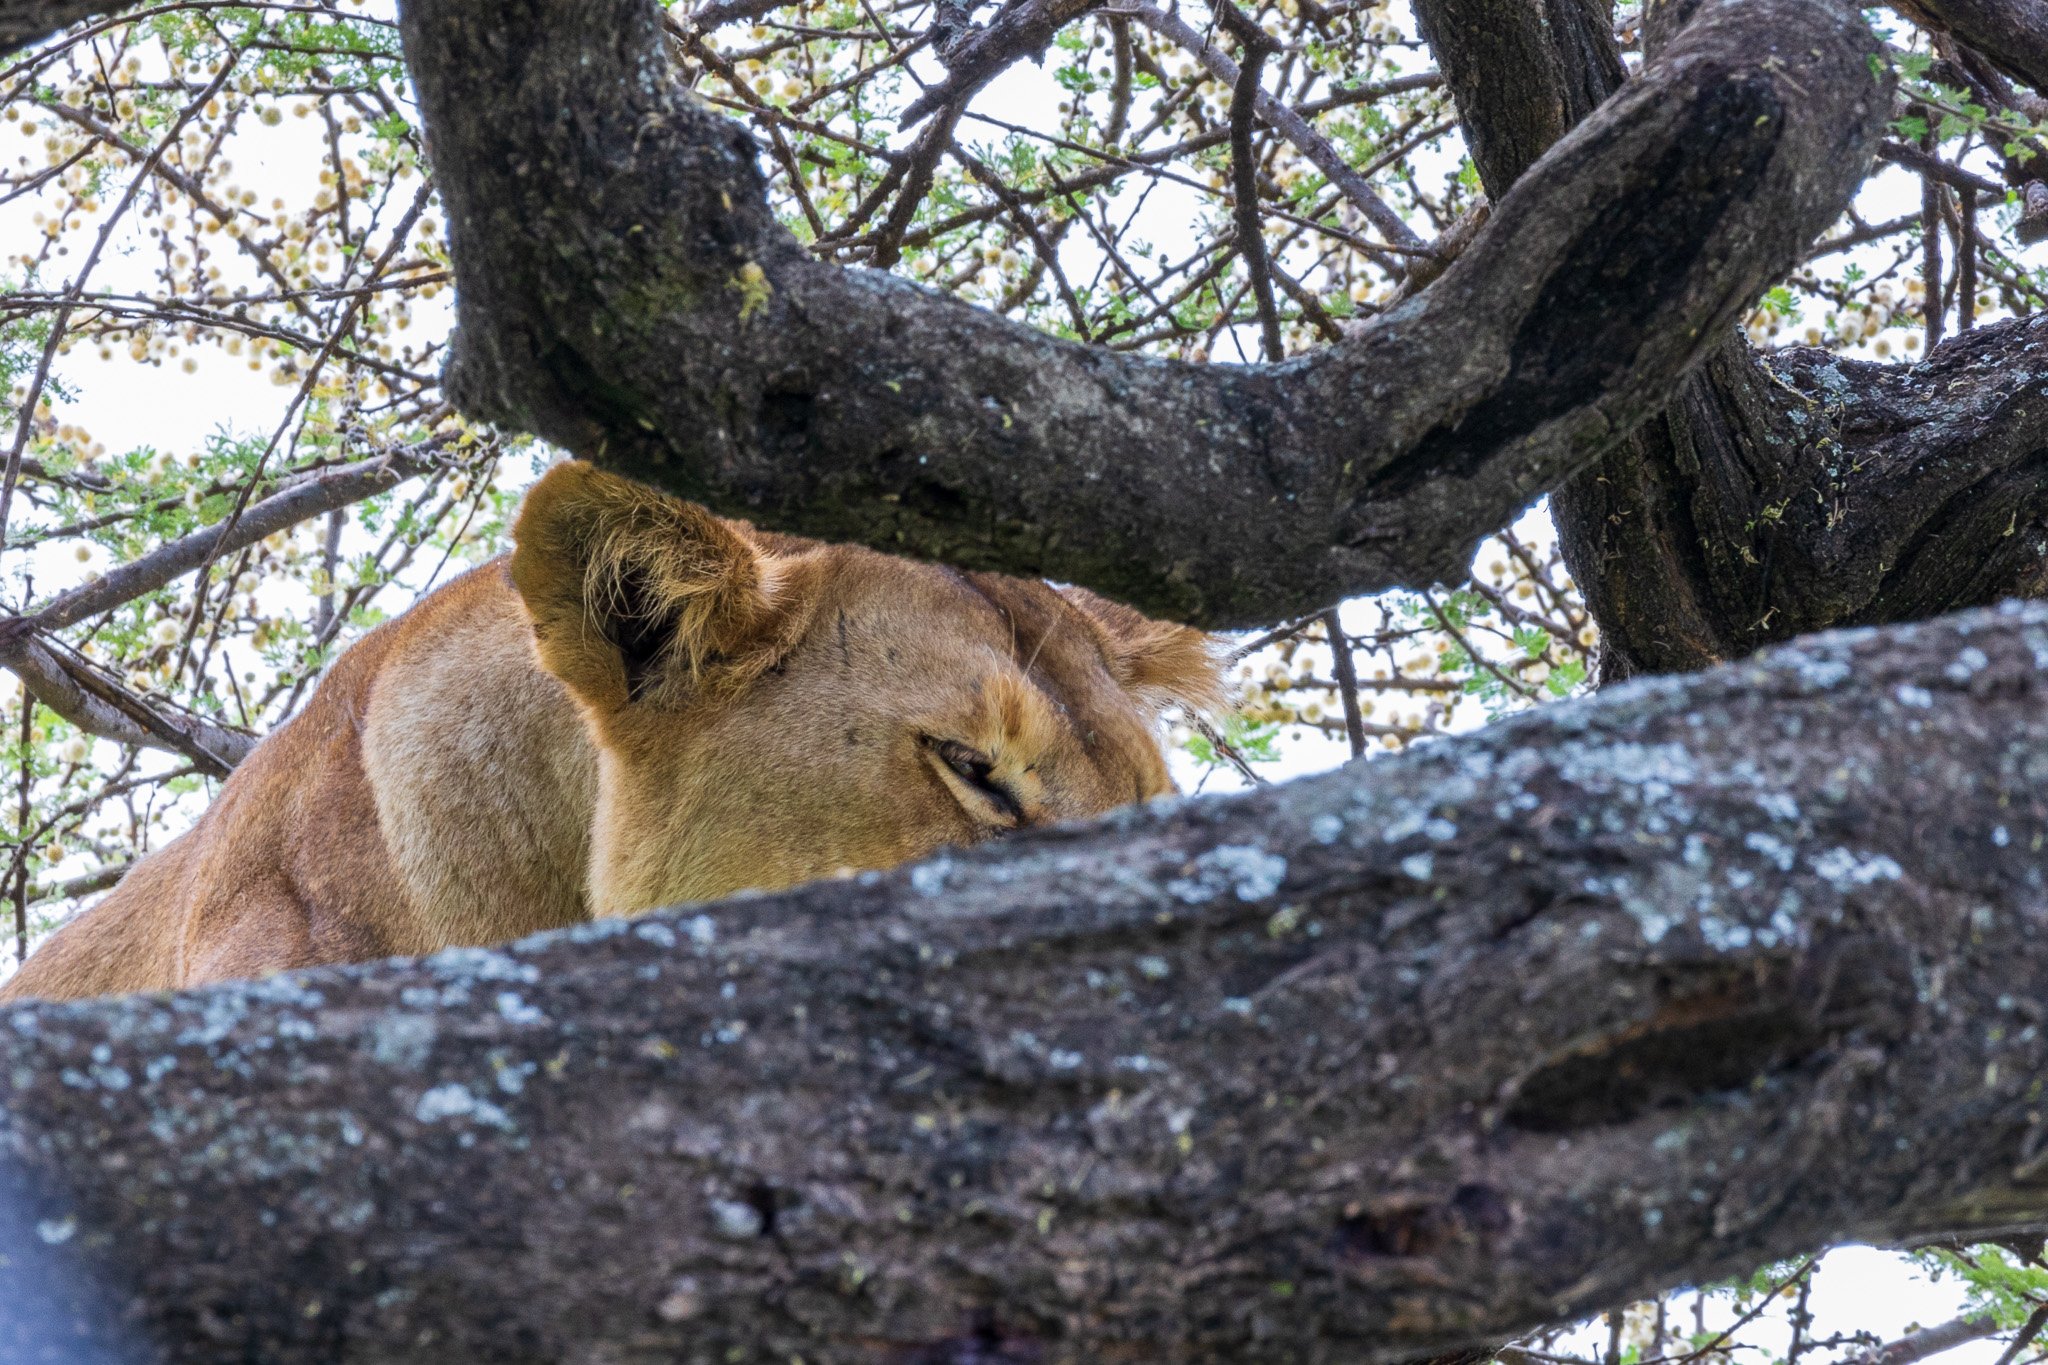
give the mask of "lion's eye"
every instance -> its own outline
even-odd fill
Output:
[[[1012,822],[1021,823],[1023,814],[1021,804],[1010,790],[993,776],[993,761],[975,749],[957,741],[931,741],[934,753],[949,771],[995,808],[998,813]]]

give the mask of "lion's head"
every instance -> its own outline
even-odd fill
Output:
[[[592,851],[593,910],[609,915],[890,865],[1023,827],[1083,816],[1173,790],[1157,739],[1159,712],[1174,704],[1206,709],[1218,699],[1219,676],[1209,637],[1074,589],[908,561],[862,549],[767,534],[579,462],[556,466],[530,492],[516,525],[512,577],[532,617],[541,662],[579,701],[600,755],[600,791]]]

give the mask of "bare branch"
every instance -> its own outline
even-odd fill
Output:
[[[1857,1358],[1855,1365],[1911,1365],[1961,1345],[1993,1335],[1999,1330],[1996,1320],[1987,1314],[1961,1316],[1911,1333],[1879,1347]]]
[[[1236,248],[1244,263],[1259,316],[1264,360],[1274,362],[1284,358],[1285,351],[1274,294],[1271,267],[1262,228],[1253,137],[1255,105],[1262,94],[1259,76],[1266,59],[1279,45],[1236,7],[1235,0],[1225,0],[1218,13],[1226,30],[1239,40],[1245,55],[1235,83],[1229,118]]]
[[[255,747],[257,736],[216,725],[197,716],[162,712],[82,663],[70,664],[36,634],[27,618],[0,618],[0,665],[17,675],[34,699],[86,732],[121,743],[168,750],[187,756],[206,773],[223,776]]]
[[[947,57],[948,78],[923,93],[904,110],[898,122],[907,129],[942,108],[961,109],[978,90],[1015,61],[1042,52],[1058,31],[1068,23],[1102,7],[1104,0],[1024,0],[1004,8],[995,21]]]

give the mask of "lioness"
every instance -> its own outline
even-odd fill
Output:
[[[1075,589],[915,563],[858,548],[766,534],[578,462],[553,467],[528,494],[514,531],[516,550],[443,587],[342,654],[301,713],[253,750],[194,828],[140,862],[107,898],[47,941],[0,991],[0,1001],[176,988],[299,967],[489,943],[588,919],[889,865],[1024,826],[1087,815],[1172,790],[1155,734],[1157,712],[1168,703],[1209,706],[1219,689],[1208,638]]]

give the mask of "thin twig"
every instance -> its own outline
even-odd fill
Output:
[[[1346,729],[1353,758],[1364,754],[1366,741],[1363,718],[1358,695],[1358,686],[1350,642],[1343,628],[1338,608],[1332,607],[1322,616],[1333,654],[1333,666],[1342,702]]]
[[[1425,252],[1426,244],[1390,206],[1350,166],[1339,150],[1297,113],[1278,100],[1261,93],[1255,111],[1306,156],[1394,245]],[[1112,0],[1108,10],[1137,20],[1189,51],[1220,82],[1235,87],[1238,76],[1237,63],[1205,41],[1200,33],[1178,16],[1134,0]]]
[[[1267,57],[1279,47],[1275,40],[1237,8],[1234,0],[1223,0],[1216,12],[1224,28],[1240,41],[1243,52],[1230,107],[1230,141],[1237,251],[1246,268],[1259,317],[1264,359],[1275,363],[1284,357],[1284,346],[1260,216],[1256,162],[1252,145],[1255,111],[1261,94],[1260,75]]]

